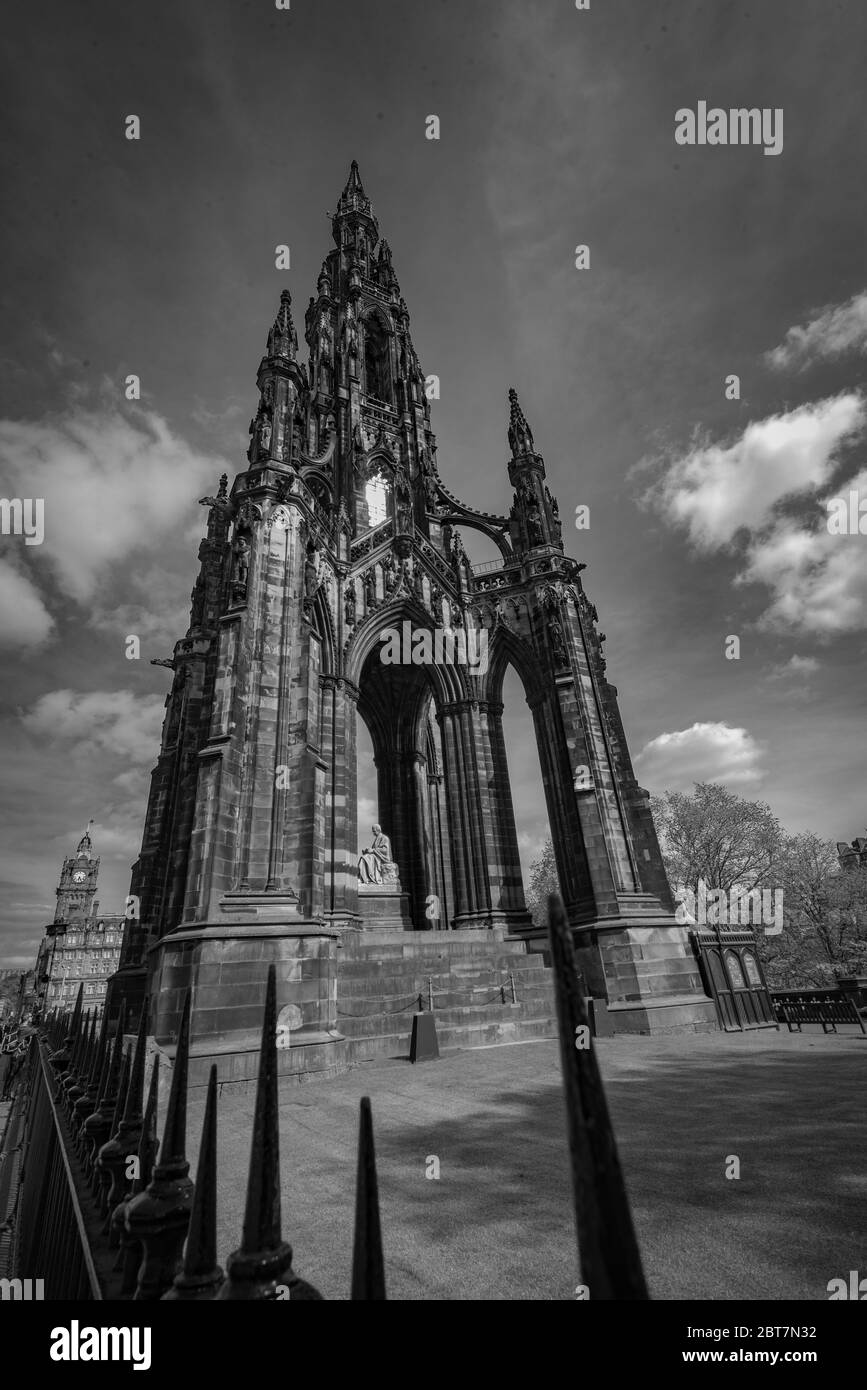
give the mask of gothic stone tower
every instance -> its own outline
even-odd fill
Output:
[[[461,504],[439,477],[425,383],[391,257],[354,164],[332,220],[333,241],[305,315],[306,362],[301,360],[289,292],[284,290],[257,374],[259,398],[245,469],[202,503],[210,508],[188,631],[167,663],[174,675],[132,893],[140,902],[140,927],[117,981],[133,979],[148,936],[154,1032],[172,1038],[184,986],[194,983],[193,1044],[240,1051],[255,1041],[266,960],[279,961],[292,1040],[335,1041],[337,948],[346,932],[431,928],[424,904],[437,897],[440,929],[520,934],[536,950],[545,944],[526,911],[502,727],[502,684],[510,663],[521,678],[533,717],[561,887],[591,993],[607,1001],[618,1030],[651,1031],[716,1026],[684,929],[676,923],[646,794],[636,783],[592,605],[583,592],[580,564],[564,555],[558,509],[515,392],[511,391],[508,474],[515,495],[507,517]],[[370,893],[359,885],[355,725],[361,716],[371,734],[377,771],[379,815],[396,867],[390,890]],[[384,664],[383,632],[404,626],[487,640],[487,670],[454,663]],[[464,526],[493,538],[502,560],[474,571],[459,538]]]

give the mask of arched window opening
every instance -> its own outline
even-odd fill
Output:
[[[391,405],[392,397],[389,336],[387,329],[378,316],[374,315],[366,324],[365,335],[365,388],[367,396]]]
[[[372,529],[386,520],[388,516],[389,492],[389,483],[381,473],[377,473],[368,480],[365,487],[365,500],[367,508],[367,526]]]
[[[505,755],[508,772],[508,790],[512,803],[521,873],[528,907],[538,924],[547,922],[547,893],[559,891],[533,717],[528,707],[522,680],[510,664],[504,679],[502,696],[504,709],[502,719]]]

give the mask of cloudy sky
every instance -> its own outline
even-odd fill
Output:
[[[0,375],[0,496],[45,498],[45,542],[0,536],[2,836],[0,963],[29,964],[52,907],[60,863],[93,815],[105,910],[120,906],[139,842],[149,772],[155,759],[169,673],[148,663],[184,633],[204,513],[195,500],[242,466],[259,359],[281,290],[288,282],[300,319],[330,241],[329,213],[355,157],[395,262],[423,367],[443,382],[434,417],[441,475],[465,501],[507,510],[507,387],[516,385],[599,617],[641,782],[655,792],[709,778],[769,803],[787,826],[847,840],[864,831],[864,680],[867,537],[827,533],[826,499],[866,491],[864,367],[867,353],[863,85],[867,14],[860,0],[593,1],[589,12],[566,0],[298,0],[283,12],[270,0],[174,0],[143,5],[46,0],[7,19],[3,73],[2,371]],[[698,105],[783,109],[784,150],[675,144],[675,112]],[[531,857],[546,829],[528,717],[514,680],[507,710],[523,852]],[[141,403],[123,399],[127,373],[142,377]],[[274,269],[274,246],[291,245],[291,271]],[[590,530],[568,527],[577,505],[590,506]],[[126,115],[140,116],[141,140],[124,139]],[[141,636],[141,660],[124,657],[129,633]],[[441,140],[424,138],[428,115],[440,116]],[[575,269],[576,245],[590,246],[590,269]],[[729,375],[740,376],[740,400],[725,399]],[[725,659],[728,637],[740,637],[740,660]]]

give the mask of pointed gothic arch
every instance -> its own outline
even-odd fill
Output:
[[[392,342],[394,330],[388,317],[379,305],[374,305],[362,318],[363,357],[364,361],[364,386],[366,397],[391,406],[394,400],[394,365],[392,359]]]

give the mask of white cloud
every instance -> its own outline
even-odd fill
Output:
[[[730,786],[750,785],[759,782],[766,775],[760,765],[763,749],[746,729],[730,726],[722,722],[696,723],[688,729],[661,734],[644,746],[635,761],[641,782],[658,794],[665,790],[691,791],[695,781],[720,783]]]
[[[91,755],[101,752],[120,757],[135,765],[155,762],[160,747],[160,734],[164,713],[164,701],[158,697],[139,697],[128,691],[76,693],[66,688],[43,694],[29,710],[21,713],[21,721],[27,731],[40,741],[54,745],[67,745],[74,753]]]
[[[54,627],[54,622],[37,590],[28,577],[7,560],[0,558],[0,647],[7,649],[35,649],[40,647],[51,637]]]
[[[782,343],[765,354],[766,361],[780,371],[798,363],[803,368],[811,361],[838,357],[850,351],[867,352],[867,291],[863,291],[844,304],[827,306],[817,311],[807,324],[789,327]]]
[[[867,623],[867,541],[860,535],[830,535],[825,527],[810,531],[797,521],[785,520],[774,526],[769,533],[752,539],[747,550],[745,568],[735,577],[736,584],[761,583],[771,590],[771,602],[759,619],[759,626],[767,629],[827,637],[863,629]],[[867,489],[866,471],[858,481]]]
[[[208,484],[214,485],[229,465],[219,457],[201,455],[172,432],[165,420],[151,411],[130,405],[126,411],[73,409],[63,417],[47,422],[0,420],[0,485],[9,496],[43,497],[45,504],[45,541],[33,554],[34,563],[47,562],[66,592],[79,603],[86,603],[96,594],[111,568],[124,564],[139,552],[152,550],[155,540],[189,525],[197,497]]]
[[[770,681],[785,679],[792,677],[808,678],[817,672],[820,668],[820,663],[816,658],[804,657],[794,654],[787,662],[776,665],[768,672],[766,679]]]
[[[867,419],[867,403],[857,392],[848,392],[749,424],[736,442],[726,445],[712,443],[698,444],[686,454],[666,461],[664,475],[645,495],[643,500],[656,508],[671,525],[684,527],[697,551],[709,551],[729,547],[739,530],[757,531],[770,520],[775,506],[783,499],[826,484],[834,468],[839,447],[862,430]]]
[[[91,831],[95,849],[102,857],[117,856],[131,859],[137,855],[141,847],[144,815],[144,803],[134,808],[131,802],[129,809],[125,808],[114,814],[110,824],[95,823]]]

